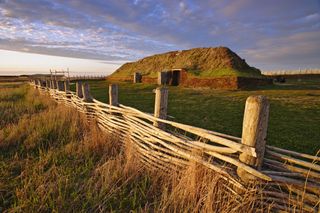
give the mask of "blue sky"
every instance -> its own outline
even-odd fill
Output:
[[[125,62],[135,60],[152,54],[175,50],[187,49],[195,47],[227,46],[237,53],[251,65],[264,70],[281,69],[320,68],[320,0],[215,0],[181,1],[165,0],[161,1],[147,0],[110,0],[106,1],[98,0],[0,0],[0,58],[8,57],[0,62],[0,73],[8,70],[13,71],[47,71],[51,68],[65,68],[69,65],[73,71],[103,73],[109,73]],[[37,58],[41,58],[42,64],[37,64]],[[61,66],[56,65],[61,61]],[[19,68],[14,68],[15,63]],[[30,60],[31,56],[36,60]],[[55,59],[55,63],[50,64]]]

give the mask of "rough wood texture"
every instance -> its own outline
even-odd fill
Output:
[[[77,81],[79,82],[76,82],[76,94],[79,98],[83,98],[82,86],[82,82],[81,81]]]
[[[46,87],[49,88],[50,88],[50,81],[48,80],[46,80]]]
[[[263,161],[266,143],[267,131],[268,126],[269,108],[269,103],[266,97],[262,96],[251,96],[247,98],[245,108],[243,124],[242,137],[242,144],[248,145],[256,148],[257,157],[254,157],[243,153],[239,155],[239,160],[242,162],[259,170],[261,170],[262,165]],[[244,182],[248,182],[257,178],[251,174],[246,171],[239,167],[238,166],[237,173]]]
[[[82,86],[83,100],[86,102],[92,102],[93,100],[93,99],[90,93],[90,87],[88,83],[84,83]]]
[[[70,91],[70,87],[69,82],[67,79],[65,82],[64,80],[64,91],[66,92]]]
[[[57,87],[59,91],[64,91],[65,90],[64,87],[64,82],[62,81],[57,81]]]
[[[109,104],[113,106],[117,106],[119,105],[118,98],[118,85],[116,84],[110,84],[109,87]]]
[[[50,80],[50,89],[54,89],[54,81],[52,80]]]
[[[154,117],[162,119],[166,119],[167,115],[168,96],[168,89],[163,87],[161,88],[157,88],[155,92],[155,102],[154,113]],[[165,129],[165,124],[155,120],[154,125],[155,126],[161,129]]]
[[[53,80],[53,89],[57,89],[57,81],[55,80]]]

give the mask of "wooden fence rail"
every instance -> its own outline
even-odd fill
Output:
[[[315,212],[319,211],[320,199],[320,157],[301,153],[266,145],[266,141],[269,110],[268,100],[262,96],[252,96],[247,98],[244,117],[242,138],[232,136],[172,121],[166,120],[168,95],[168,88],[159,88],[155,90],[156,99],[154,115],[142,112],[137,109],[123,105],[118,102],[118,85],[109,85],[109,104],[98,101],[91,96],[89,84],[80,82],[76,82],[76,92],[69,91],[69,85],[52,81],[47,84],[36,79],[32,84],[43,93],[47,93],[58,102],[74,107],[91,118],[96,120],[101,129],[112,134],[117,134],[124,140],[129,138],[136,149],[145,166],[151,169],[161,169],[168,172],[181,170],[189,165],[190,161],[196,162],[217,172],[229,183],[233,185],[233,189],[225,187],[233,193],[241,194],[252,181],[258,182],[263,185],[261,193],[265,198],[265,204],[272,203],[275,209],[289,211],[299,211]]]

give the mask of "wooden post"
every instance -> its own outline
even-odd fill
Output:
[[[165,71],[160,71],[162,72],[158,72],[158,77],[157,82],[158,80],[158,85],[165,85],[167,81],[167,72]]]
[[[82,82],[81,81],[77,81],[76,84],[76,94],[79,98],[83,98],[82,87]]]
[[[53,80],[52,84],[53,82],[53,89],[57,89],[57,81],[55,80]]]
[[[64,87],[64,82],[62,81],[57,81],[57,86],[59,91],[64,91],[65,90]]]
[[[70,91],[70,87],[69,82],[67,79],[65,82],[64,80],[64,90],[67,94],[68,91]]]
[[[45,80],[41,80],[41,85],[42,87],[46,87],[46,81]]]
[[[49,89],[50,87],[50,81],[48,80],[46,80],[46,88]]]
[[[110,84],[109,87],[109,104],[113,106],[117,106],[119,105],[118,98],[118,85],[116,84]]]
[[[133,83],[141,83],[142,78],[141,73],[137,72],[134,72],[134,76]]]
[[[36,78],[35,80],[35,88],[38,88],[39,84],[38,80]]]
[[[164,119],[166,119],[167,115],[168,96],[168,89],[163,87],[158,87],[155,91],[155,104],[154,113],[154,117]],[[164,130],[165,128],[165,124],[160,122],[155,121],[153,125],[159,128]]]
[[[90,93],[90,87],[88,83],[84,83],[83,85],[82,83],[82,90],[83,98],[85,102],[92,102],[93,99]]]
[[[267,133],[269,113],[269,103],[266,97],[262,96],[251,96],[247,98],[245,107],[243,123],[242,138],[242,143],[249,146],[256,148],[257,157],[255,157],[242,153],[239,156],[239,160],[244,163],[256,169],[260,170],[263,163],[264,154],[265,150]],[[248,183],[252,180],[258,179],[239,167],[238,166],[237,173],[244,182]]]

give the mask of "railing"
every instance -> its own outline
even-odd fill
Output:
[[[263,74],[267,76],[271,76],[288,75],[320,75],[320,69],[301,69],[299,70],[280,70],[264,71]]]
[[[267,99],[261,96],[252,96],[247,99],[244,117],[242,138],[232,136],[192,126],[166,120],[166,113],[168,94],[168,88],[157,88],[155,92],[156,98],[154,115],[142,112],[136,109],[118,103],[118,85],[109,85],[109,104],[98,101],[91,96],[89,84],[80,82],[76,82],[76,92],[70,91],[68,82],[60,82],[51,81],[48,85],[36,79],[33,85],[41,91],[47,93],[57,101],[75,108],[84,113],[91,119],[95,119],[102,130],[112,134],[118,134],[124,141],[129,138],[134,145],[146,167],[153,169],[160,169],[168,172],[173,171],[179,171],[189,165],[190,161],[196,162],[217,172],[232,185],[233,189],[226,187],[226,189],[237,195],[244,191],[247,185],[254,181],[266,186],[261,191],[266,204],[272,202],[275,209],[286,210],[295,210],[299,205],[302,211],[319,211],[320,195],[320,157],[310,155],[266,145],[269,105]]]
[[[69,77],[70,82],[71,81],[84,80],[99,80],[106,79],[107,76],[101,75],[77,75]]]

